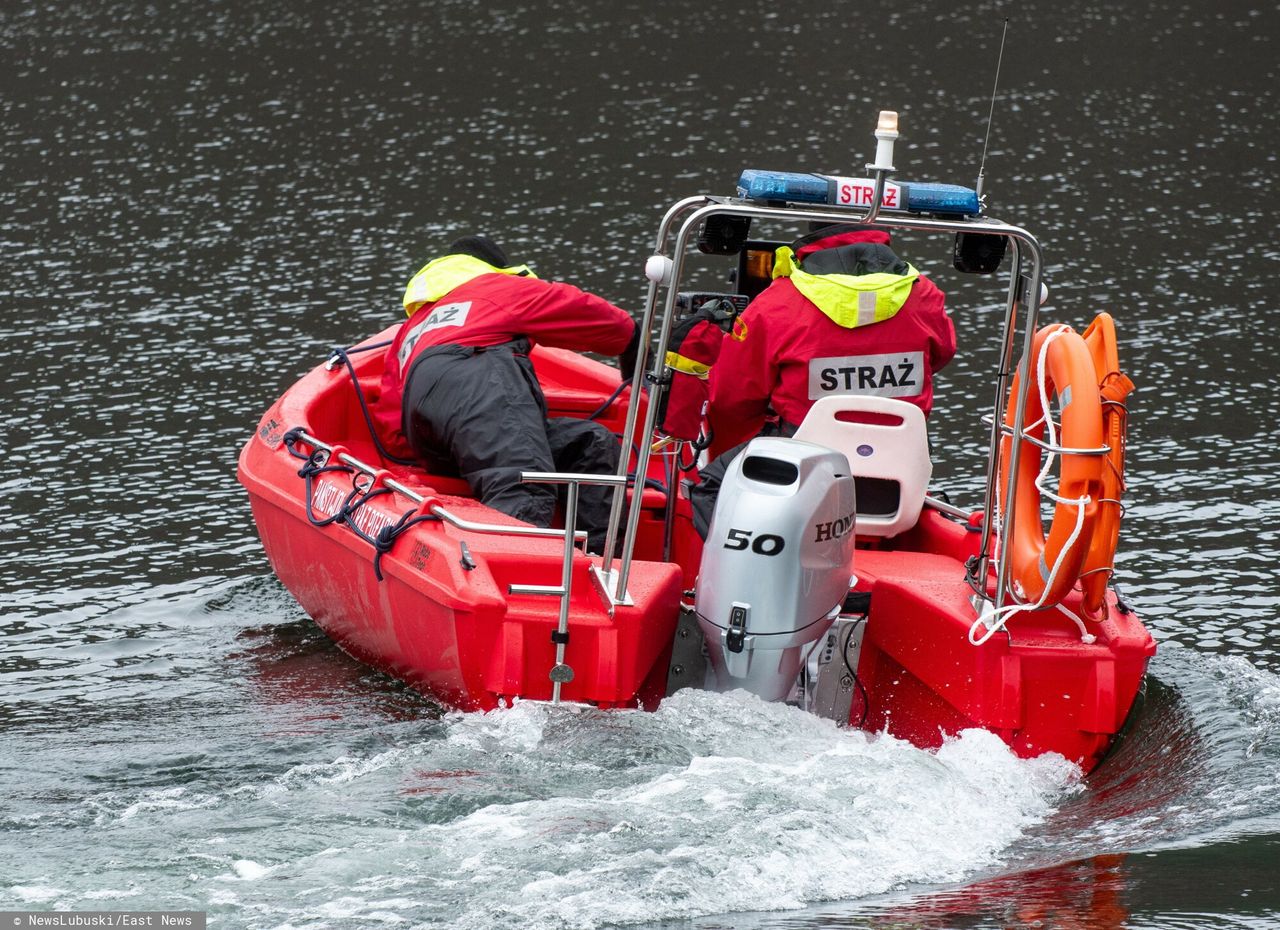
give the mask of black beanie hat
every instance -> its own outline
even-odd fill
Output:
[[[479,259],[491,265],[501,268],[509,267],[511,263],[503,249],[489,237],[482,235],[469,235],[454,240],[449,247],[449,254],[465,254]]]

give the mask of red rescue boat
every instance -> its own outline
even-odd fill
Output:
[[[386,462],[372,439],[366,409],[377,394],[387,331],[310,371],[269,409],[239,458],[239,470],[272,568],[315,621],[350,654],[460,709],[493,709],[518,698],[649,709],[680,687],[742,688],[872,731],[885,731],[928,748],[969,727],[992,730],[1024,757],[1055,751],[1091,771],[1115,742],[1139,696],[1155,642],[1109,585],[1123,482],[1124,398],[1131,386],[1117,368],[1114,326],[1105,313],[1090,327],[1088,343],[1065,326],[1037,326],[1042,260],[1039,245],[1026,230],[983,217],[974,191],[948,185],[892,184],[886,166],[863,179],[746,171],[736,197],[688,197],[668,210],[646,271],[651,287],[641,327],[652,336],[647,392],[643,358],[628,392],[613,367],[565,351],[536,347],[531,355],[552,416],[597,416],[633,453],[614,476],[527,475],[565,485],[567,527],[530,527],[478,503],[461,480]],[[696,447],[661,433],[657,402],[673,378],[665,349],[677,315],[712,302],[728,318],[766,283],[774,242],[748,239],[750,223],[872,222],[955,236],[957,268],[989,274],[1012,245],[1007,331],[995,370],[1010,371],[1019,332],[1024,350],[1012,385],[998,377],[984,502],[971,513],[928,496],[931,467],[924,417],[916,406],[887,398],[849,395],[818,400],[794,439],[758,438],[729,468],[704,545],[681,483],[696,479]],[[572,520],[576,488],[584,480],[612,484],[616,495],[607,559],[583,553]],[[700,236],[704,250],[738,261],[732,293],[680,291],[690,247]],[[1044,459],[1061,459],[1062,484],[1054,492],[1032,466]],[[1040,518],[1041,494],[1057,503],[1047,539]],[[867,189],[857,207],[840,204],[843,189]],[[999,525],[1017,528],[1016,540],[1002,547]]]

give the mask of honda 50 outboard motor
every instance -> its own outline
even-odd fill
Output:
[[[723,481],[704,548],[695,594],[695,610],[720,687],[747,689],[768,700],[784,700],[796,680],[809,645],[827,632],[850,588],[854,548],[855,488],[845,455],[811,443],[779,438],[757,438],[730,464]]]

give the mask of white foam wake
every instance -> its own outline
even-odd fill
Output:
[[[460,817],[399,833],[394,839],[326,853],[291,868],[350,876],[349,894],[332,903],[350,920],[386,911],[389,896],[416,899],[415,919],[427,916],[456,928],[578,928],[737,911],[795,908],[814,901],[862,897],[907,883],[954,881],[990,865],[1076,785],[1076,769],[1058,757],[1019,761],[994,735],[972,730],[932,754],[886,736],[850,732],[795,709],[761,702],[749,695],[686,692],[666,701],[656,714],[570,711],[534,704],[451,720],[447,751],[465,755],[474,774],[534,772],[541,796],[480,807]],[[679,763],[644,761],[656,743],[682,756]],[[642,761],[633,769],[617,764],[627,753]]]

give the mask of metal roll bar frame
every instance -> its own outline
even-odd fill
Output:
[[[827,206],[780,205],[707,195],[684,198],[668,209],[657,231],[654,255],[671,263],[662,279],[651,278],[640,324],[641,338],[622,440],[622,450],[637,449],[635,467],[638,487],[647,471],[652,450],[647,439],[654,434],[663,366],[676,309],[676,297],[689,249],[696,233],[708,218],[725,215],[792,222],[856,223],[927,232],[999,235],[1014,245],[991,417],[980,548],[976,577],[984,580],[989,570],[992,534],[995,521],[1001,437],[1009,432],[1037,442],[1025,432],[1025,408],[1030,385],[1028,374],[1033,342],[1039,320],[1039,298],[1044,264],[1040,244],[1028,230],[989,218],[956,220],[881,210],[883,190],[891,169],[868,166],[876,178],[871,207],[864,211]],[[598,569],[600,587],[612,605],[631,603],[627,590],[641,511],[641,494],[634,493],[622,528],[623,488],[614,491],[602,565]],[[1004,424],[1020,305],[1025,315],[1021,358],[1018,363],[1020,391],[1014,399],[1013,422]],[[999,607],[1009,598],[1010,550],[1002,545],[997,562],[995,592],[989,599]],[[1004,499],[1008,502],[1003,520],[1008,524],[1015,518],[1015,483],[1022,446],[1013,442]],[[647,441],[635,445],[640,393],[646,379],[653,386],[641,434]],[[646,371],[661,287],[667,290],[653,348],[652,371]],[[957,508],[938,507],[942,503],[929,498],[926,503],[955,516],[964,513]],[[1105,454],[1106,450],[1059,449],[1067,454]],[[616,570],[613,555],[621,528],[623,545]],[[624,454],[617,475],[625,477],[630,467]],[[674,225],[683,216],[668,253],[667,249]],[[986,600],[985,586],[981,584],[975,597]]]

